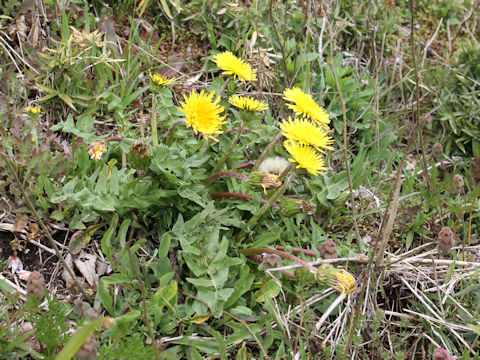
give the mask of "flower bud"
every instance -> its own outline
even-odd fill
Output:
[[[309,201],[305,200],[300,200],[292,198],[283,198],[280,202],[280,211],[282,215],[287,217],[295,215],[302,212],[311,215],[315,212],[316,206],[315,204]]]
[[[434,143],[431,149],[431,155],[435,157],[435,158],[439,158],[443,153],[443,148],[442,144],[438,143]]]
[[[437,242],[438,240],[438,252],[442,255],[447,255],[455,244],[454,234],[453,233],[451,229],[447,226],[441,229],[438,235]]]
[[[457,194],[462,194],[464,191],[464,179],[462,175],[460,174],[455,174],[453,178],[454,189],[454,193]]]
[[[320,255],[321,258],[326,259],[331,259],[338,258],[338,254],[335,243],[332,239],[328,239],[325,243],[319,245],[318,248]]]
[[[128,159],[131,166],[136,169],[141,170],[147,169],[150,165],[151,159],[149,152],[148,146],[144,141],[136,140],[131,144],[130,148],[130,152],[128,155]]]

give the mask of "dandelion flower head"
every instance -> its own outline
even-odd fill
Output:
[[[31,106],[27,106],[25,109],[26,112],[33,114],[39,114],[41,112],[41,108],[39,107]]]
[[[224,123],[225,125],[225,117],[220,115],[224,110],[224,106],[217,106],[220,101],[220,96],[213,100],[215,92],[213,91],[207,95],[203,89],[200,93],[193,91],[188,96],[184,95],[185,102],[180,102],[181,107],[177,108],[185,114],[186,122],[187,126],[193,128],[195,134],[199,133],[208,138],[218,141],[218,140],[214,138],[214,135],[222,133],[221,128]]]
[[[87,151],[90,156],[90,159],[98,160],[102,160],[101,159],[103,155],[107,150],[105,144],[97,141],[92,143],[88,146]]]
[[[175,83],[175,79],[162,75],[158,73],[152,74],[149,70],[149,75],[153,83],[159,86],[163,86],[170,85]]]
[[[318,150],[322,151],[327,150],[333,150],[333,147],[329,146],[335,141],[330,137],[328,135],[324,128],[319,127],[314,123],[307,119],[299,119],[295,118],[293,121],[289,116],[288,120],[283,120],[280,126],[284,136],[288,139],[298,141],[299,143],[312,146]]]
[[[333,287],[340,292],[343,293],[349,294],[355,291],[355,280],[351,274],[343,269],[342,269],[334,274],[335,279],[334,282]]]
[[[216,54],[213,58],[213,60],[220,69],[224,70],[222,74],[229,75],[233,75],[235,79],[238,76],[243,82],[248,81],[257,81],[257,75],[255,71],[251,67],[251,66],[241,59],[237,58],[231,51],[226,51],[221,53]]]
[[[254,112],[259,111],[268,110],[268,106],[264,101],[260,101],[250,97],[238,96],[239,95],[234,95],[229,97],[228,102],[232,105],[240,109],[241,109]]]
[[[327,170],[323,159],[319,153],[312,147],[292,140],[287,140],[284,144],[287,151],[292,157],[287,160],[298,164],[296,168],[303,168],[313,175],[317,175],[321,172]]]
[[[295,87],[292,89],[287,89],[283,92],[285,100],[294,103],[292,104],[287,104],[287,107],[294,111],[297,116],[304,118],[308,118],[314,121],[320,125],[325,126],[330,122],[329,116],[324,109],[317,104],[314,100],[310,94],[306,94],[299,87]]]

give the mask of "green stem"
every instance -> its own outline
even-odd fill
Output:
[[[242,133],[250,114],[247,114],[246,112],[241,112],[240,115],[241,119],[242,117],[242,122],[235,136],[232,140],[229,146],[220,159],[210,174],[214,174],[218,172],[218,171],[222,166],[223,165],[230,154],[234,146],[235,146],[239,139]]]
[[[279,132],[271,142],[265,147],[263,151],[258,158],[253,167],[251,171],[252,172],[256,171],[257,169],[263,161],[267,156],[270,151],[273,147],[281,138],[283,136],[281,132]]]
[[[182,123],[186,123],[184,119],[179,119],[174,122],[173,122],[168,131],[166,137],[167,137],[166,141],[166,145],[170,147],[172,145],[173,141],[174,132],[177,126]]]
[[[152,104],[151,123],[153,142],[154,147],[159,145],[157,131],[156,112],[157,101],[156,94],[152,94]]]

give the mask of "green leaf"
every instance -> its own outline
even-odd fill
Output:
[[[160,245],[158,251],[158,256],[160,259],[168,256],[169,249],[170,249],[171,238],[169,234],[167,233],[165,233],[162,237],[160,241]]]
[[[275,241],[276,240],[280,237],[280,233],[276,233],[266,232],[268,233],[264,233],[249,247],[255,248],[259,248],[264,247],[268,244]]]
[[[111,316],[114,316],[113,305],[113,299],[111,295],[109,293],[104,284],[103,279],[99,279],[101,280],[98,283],[98,294],[102,303],[103,307],[108,311]]]
[[[280,292],[280,288],[276,281],[272,279],[268,281],[263,283],[262,287],[255,293],[256,299],[259,302],[263,302],[268,298],[272,298],[277,296]]]
[[[67,360],[72,359],[91,333],[93,332],[95,328],[103,319],[98,319],[98,320],[88,323],[80,328],[75,333],[64,346],[60,352],[56,355],[55,360]]]

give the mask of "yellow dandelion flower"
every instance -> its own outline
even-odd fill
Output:
[[[90,156],[90,159],[99,160],[101,159],[103,155],[107,150],[105,144],[97,141],[92,143],[88,146],[87,151]]]
[[[353,276],[345,270],[344,269],[340,269],[339,271],[334,274],[335,279],[333,285],[333,286],[338,292],[349,294],[355,291],[355,280]]]
[[[264,101],[260,101],[250,97],[246,97],[235,95],[229,97],[228,102],[232,105],[240,109],[241,109],[254,112],[259,111],[268,110],[268,106]]]
[[[294,111],[297,116],[304,118],[308,118],[314,121],[320,125],[325,126],[330,122],[329,116],[323,108],[316,104],[316,103],[310,94],[306,94],[300,88],[296,87],[292,89],[287,89],[283,92],[285,100],[295,104],[287,104],[287,107]]]
[[[242,82],[249,81],[257,81],[257,76],[256,71],[252,69],[250,65],[245,62],[237,57],[230,51],[225,51],[214,56],[213,59],[217,66],[223,70],[223,74],[229,75],[238,76]]]
[[[324,128],[318,126],[307,119],[296,119],[292,120],[290,116],[287,120],[283,120],[280,129],[283,130],[283,135],[289,140],[295,140],[302,144],[314,146],[318,151],[333,150],[333,147],[329,146],[335,141],[330,137],[328,135]]]
[[[305,169],[310,173],[317,176],[319,172],[327,170],[323,159],[319,153],[311,146],[305,145],[295,141],[287,140],[284,144],[286,149],[292,157],[287,160],[298,163],[297,168],[301,167]]]
[[[25,111],[31,114],[35,115],[40,113],[41,112],[41,108],[39,107],[31,106],[27,106],[25,109]]]
[[[176,80],[160,74],[158,73],[152,74],[149,70],[149,75],[153,83],[159,86],[164,86],[174,84]]]
[[[227,122],[224,121],[225,116],[221,117],[220,113],[224,111],[224,106],[217,106],[220,101],[220,96],[213,100],[215,92],[213,91],[209,94],[205,94],[203,89],[201,93],[191,92],[189,96],[184,95],[185,103],[180,102],[181,106],[177,108],[185,114],[187,126],[192,127],[195,134],[199,133],[208,138],[218,141],[213,135],[222,133],[224,131],[220,131],[221,126]]]

